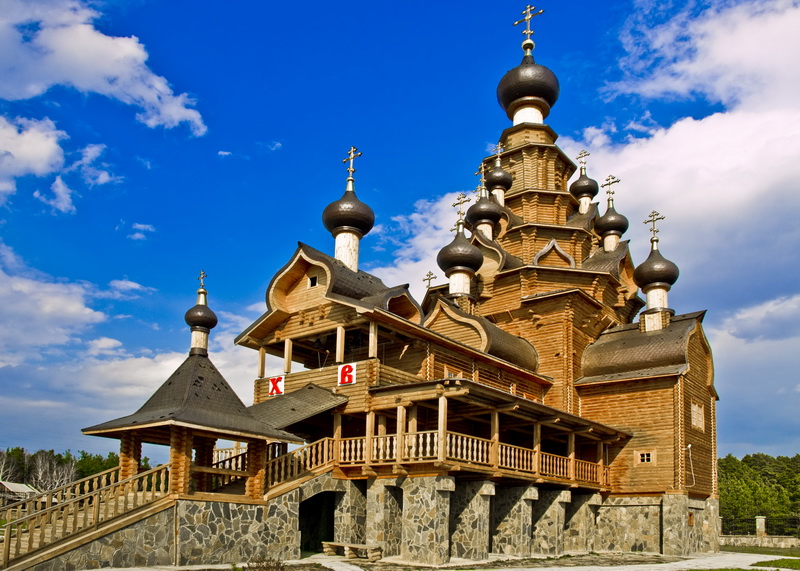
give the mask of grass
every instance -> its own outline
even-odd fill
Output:
[[[765,555],[774,555],[788,557],[800,557],[800,548],[781,548],[759,547],[735,546],[721,546],[719,550],[726,552],[747,553]]]
[[[800,559],[777,559],[753,564],[754,566],[763,567],[783,569],[800,569]]]

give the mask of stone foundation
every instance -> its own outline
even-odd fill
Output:
[[[698,500],[674,493],[649,497],[604,497],[599,494],[524,486],[507,486],[484,480],[459,480],[443,476],[405,477],[349,481],[335,479],[326,473],[263,505],[182,500],[158,513],[33,568],[40,571],[164,565],[237,564],[262,556],[287,560],[301,557],[301,528],[310,534],[307,538],[381,546],[385,557],[396,556],[410,563],[436,565],[449,562],[451,557],[485,561],[490,553],[520,556],[597,552],[640,552],[682,556],[697,552],[719,551],[718,500]],[[726,544],[753,544],[790,543],[777,538],[725,538]],[[328,522],[324,527],[329,537],[319,537],[323,532],[308,526],[318,517]],[[323,493],[330,494],[305,505],[302,523],[300,504]]]

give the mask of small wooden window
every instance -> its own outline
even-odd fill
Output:
[[[691,423],[692,427],[696,429],[704,432],[705,427],[704,418],[704,405],[694,400],[691,404]]]
[[[317,276],[310,276],[308,282],[308,284],[309,288],[317,286],[318,282],[318,280]]]
[[[651,450],[642,450],[634,452],[635,462],[637,465],[642,464],[654,464],[656,459],[655,451]]]

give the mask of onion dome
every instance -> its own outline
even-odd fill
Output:
[[[679,276],[679,270],[676,264],[669,260],[663,257],[658,248],[658,238],[654,236],[651,240],[651,252],[647,259],[635,269],[633,278],[636,284],[643,290],[649,287],[658,286],[668,289],[676,282]]]
[[[215,313],[207,306],[207,291],[204,287],[202,280],[205,274],[201,273],[201,286],[197,291],[198,297],[196,305],[188,310],[185,314],[185,321],[191,328],[199,327],[209,330],[214,328],[218,324],[218,319]]]
[[[497,88],[497,94],[498,102],[511,119],[517,109],[525,105],[532,105],[540,108],[544,117],[548,115],[551,107],[555,104],[559,96],[560,88],[558,80],[554,73],[546,67],[536,63],[532,54],[534,44],[532,40],[526,39],[522,44],[525,54],[520,65],[508,71],[501,80]]]
[[[340,199],[329,204],[323,211],[322,220],[327,230],[334,234],[344,231],[353,231],[362,236],[367,234],[374,225],[374,212],[369,206],[358,199],[353,189],[351,191],[352,179],[348,179],[348,188]]]
[[[503,211],[497,202],[487,196],[485,189],[481,191],[481,196],[467,211],[466,216],[466,220],[473,228],[481,224],[490,224],[494,226],[500,221]]]
[[[463,220],[457,221],[457,230],[456,235],[452,242],[440,250],[437,256],[437,263],[442,270],[449,276],[453,271],[463,271],[476,272],[483,265],[483,257],[479,249],[470,242],[464,234],[463,225]]]
[[[594,198],[599,192],[599,186],[597,181],[587,176],[585,167],[582,166],[580,170],[580,176],[570,185],[569,192],[577,199],[584,197]]]
[[[512,175],[501,167],[499,155],[495,161],[495,165],[486,175],[486,187],[489,189],[494,189],[500,187],[505,191],[509,190],[513,183]]]
[[[614,209],[613,202],[609,200],[609,205],[605,213],[595,221],[595,231],[601,236],[612,234],[620,236],[626,232],[629,226],[629,221],[624,215],[620,214]]]

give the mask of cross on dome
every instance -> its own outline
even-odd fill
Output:
[[[648,217],[644,222],[646,224],[652,224],[650,231],[653,235],[650,241],[658,241],[657,234],[659,231],[656,226],[656,222],[665,219],[665,217],[661,215],[657,211],[653,210]]]
[[[609,174],[605,180],[601,187],[605,188],[607,195],[611,198],[615,193],[612,188],[612,185],[621,182],[621,180],[617,178],[613,175]]]
[[[590,156],[591,153],[590,153],[585,150],[581,150],[579,154],[577,155],[576,159],[579,160],[579,163],[581,167],[585,167],[586,165],[586,157]]]
[[[541,9],[537,12],[534,13],[535,7],[530,5],[528,5],[522,13],[525,17],[513,23],[515,26],[523,22],[527,23],[526,24],[526,28],[523,32],[526,36],[529,41],[530,37],[534,32],[530,27],[530,23],[532,18],[536,16],[540,15],[545,11]]]
[[[466,195],[462,192],[457,195],[456,200],[452,205],[453,207],[457,207],[457,211],[459,216],[459,221],[463,220],[464,212],[463,205],[471,201]]]
[[[351,162],[347,170],[351,179],[356,169],[354,167],[354,158],[362,156],[362,152],[358,152],[357,148],[352,145],[348,152],[348,157],[342,160],[343,163]]]
[[[432,271],[428,271],[427,273],[422,279],[423,282],[426,282],[426,286],[429,290],[431,285],[432,280],[436,279],[438,277],[431,272]]]
[[[497,143],[497,144],[493,146],[492,151],[496,156],[499,160],[501,153],[505,150],[501,143]]]
[[[201,270],[198,278],[197,278],[200,282],[200,288],[204,289],[204,280],[207,276],[207,274],[202,270]]]

